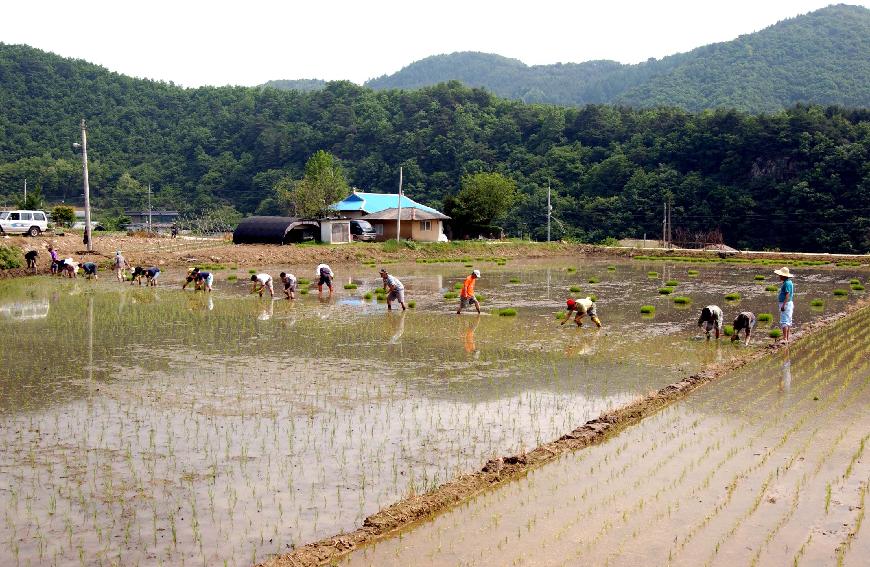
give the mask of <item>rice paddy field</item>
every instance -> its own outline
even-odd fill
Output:
[[[729,321],[741,310],[773,313],[773,322],[759,321],[755,342],[761,346],[778,319],[769,267],[629,261],[509,261],[479,259],[456,263],[388,265],[404,283],[413,309],[390,312],[373,291],[381,285],[376,266],[336,266],[336,294],[322,297],[307,283],[295,302],[249,295],[249,271],[288,272],[287,266],[214,266],[215,292],[181,291],[182,272],[164,272],[156,289],[120,284],[105,274],[97,281],[37,277],[0,282],[0,530],[0,555],[9,565],[247,565],[305,543],[359,526],[367,515],[406,496],[430,489],[459,473],[477,470],[490,458],[535,447],[612,408],[669,383],[707,364],[739,355],[744,345],[705,340],[695,324],[701,306],[717,302]],[[850,280],[866,281],[860,268],[797,268],[795,320],[799,324],[840,310],[863,295]],[[786,393],[760,385],[780,373],[778,363],[744,378],[758,394],[757,411],[799,400],[797,378]],[[594,295],[604,327],[560,325],[566,297]],[[471,269],[469,263],[484,272],[477,285],[484,313],[455,314],[457,300],[445,298]],[[665,412],[678,431],[689,431],[706,413]],[[812,361],[821,373],[848,363],[833,352]],[[696,457],[690,444],[668,462],[688,468]],[[314,266],[293,268],[298,278],[310,277]],[[677,551],[691,554],[695,534]],[[748,408],[743,432],[756,427]],[[591,541],[601,529],[585,531],[582,541]],[[615,489],[628,493],[630,486],[616,478]],[[792,352],[795,376],[801,353]],[[610,475],[608,465],[590,471]],[[866,339],[859,325],[849,332]]]
[[[343,565],[763,565],[867,565],[870,542],[866,512],[870,465],[870,310],[865,309],[797,345],[756,362],[710,384],[596,447],[568,454],[517,481],[481,495],[400,536],[361,549],[344,560]]]

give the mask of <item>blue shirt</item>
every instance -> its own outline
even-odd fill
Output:
[[[779,291],[778,301],[781,303],[786,300],[786,293],[788,293],[789,301],[792,301],[794,297],[794,285],[792,279],[786,279],[782,284]]]

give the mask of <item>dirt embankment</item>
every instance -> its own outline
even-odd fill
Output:
[[[624,406],[602,414],[599,418],[589,421],[557,439],[539,446],[530,452],[490,460],[479,472],[462,475],[425,494],[409,497],[366,518],[362,526],[352,532],[338,535],[297,548],[291,553],[274,557],[262,563],[257,567],[292,567],[327,565],[359,547],[390,535],[446,510],[486,489],[520,478],[533,468],[552,461],[562,454],[600,443],[643,418],[684,397],[697,388],[753,361],[784,348],[785,344],[780,342],[763,348],[749,351],[744,356],[725,363],[710,365],[701,371],[640,398]],[[870,300],[862,300],[845,311],[807,325],[793,335],[794,341],[803,340],[814,332],[831,325],[852,313],[870,305]]]
[[[466,259],[491,258],[602,257],[621,257],[648,256],[718,258],[718,253],[695,250],[668,250],[620,248],[558,242],[546,243],[508,241],[465,241],[446,243],[414,243],[390,247],[382,243],[354,243],[350,245],[234,245],[227,239],[181,237],[174,239],[166,237],[153,238],[115,234],[94,236],[94,252],[89,255],[84,252],[81,235],[67,234],[62,236],[50,235],[35,238],[21,237],[0,238],[0,245],[13,245],[24,251],[34,249],[39,250],[38,273],[47,273],[49,264],[47,247],[52,244],[62,258],[71,257],[81,260],[86,257],[105,267],[109,266],[115,251],[120,249],[131,265],[156,265],[164,268],[183,267],[201,263],[216,263],[245,266],[316,264],[324,261],[340,265],[368,260],[379,262],[414,261],[418,259]],[[766,252],[736,253],[735,258],[779,260],[786,264],[802,260],[836,262],[852,261],[868,265],[870,257]],[[0,277],[19,277],[29,274],[23,270],[0,270]]]

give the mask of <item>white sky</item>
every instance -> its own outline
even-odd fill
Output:
[[[285,1],[117,0],[9,0],[0,9],[0,43],[25,44],[64,56],[84,59],[127,75],[170,81],[186,86],[238,84],[257,85],[271,79],[319,78],[329,80],[348,79],[358,83],[383,74],[391,74],[409,63],[431,55],[462,50],[495,53],[533,64],[610,59],[630,64],[679,52],[762,29],[778,21],[829,5],[831,0],[719,0],[573,1],[535,0],[515,1],[433,0],[429,2],[387,0]],[[868,6],[870,0],[855,3]]]

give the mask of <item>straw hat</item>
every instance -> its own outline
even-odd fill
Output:
[[[784,267],[782,268],[774,271],[774,274],[785,277],[789,278],[793,277],[793,275],[790,271],[788,267]]]

